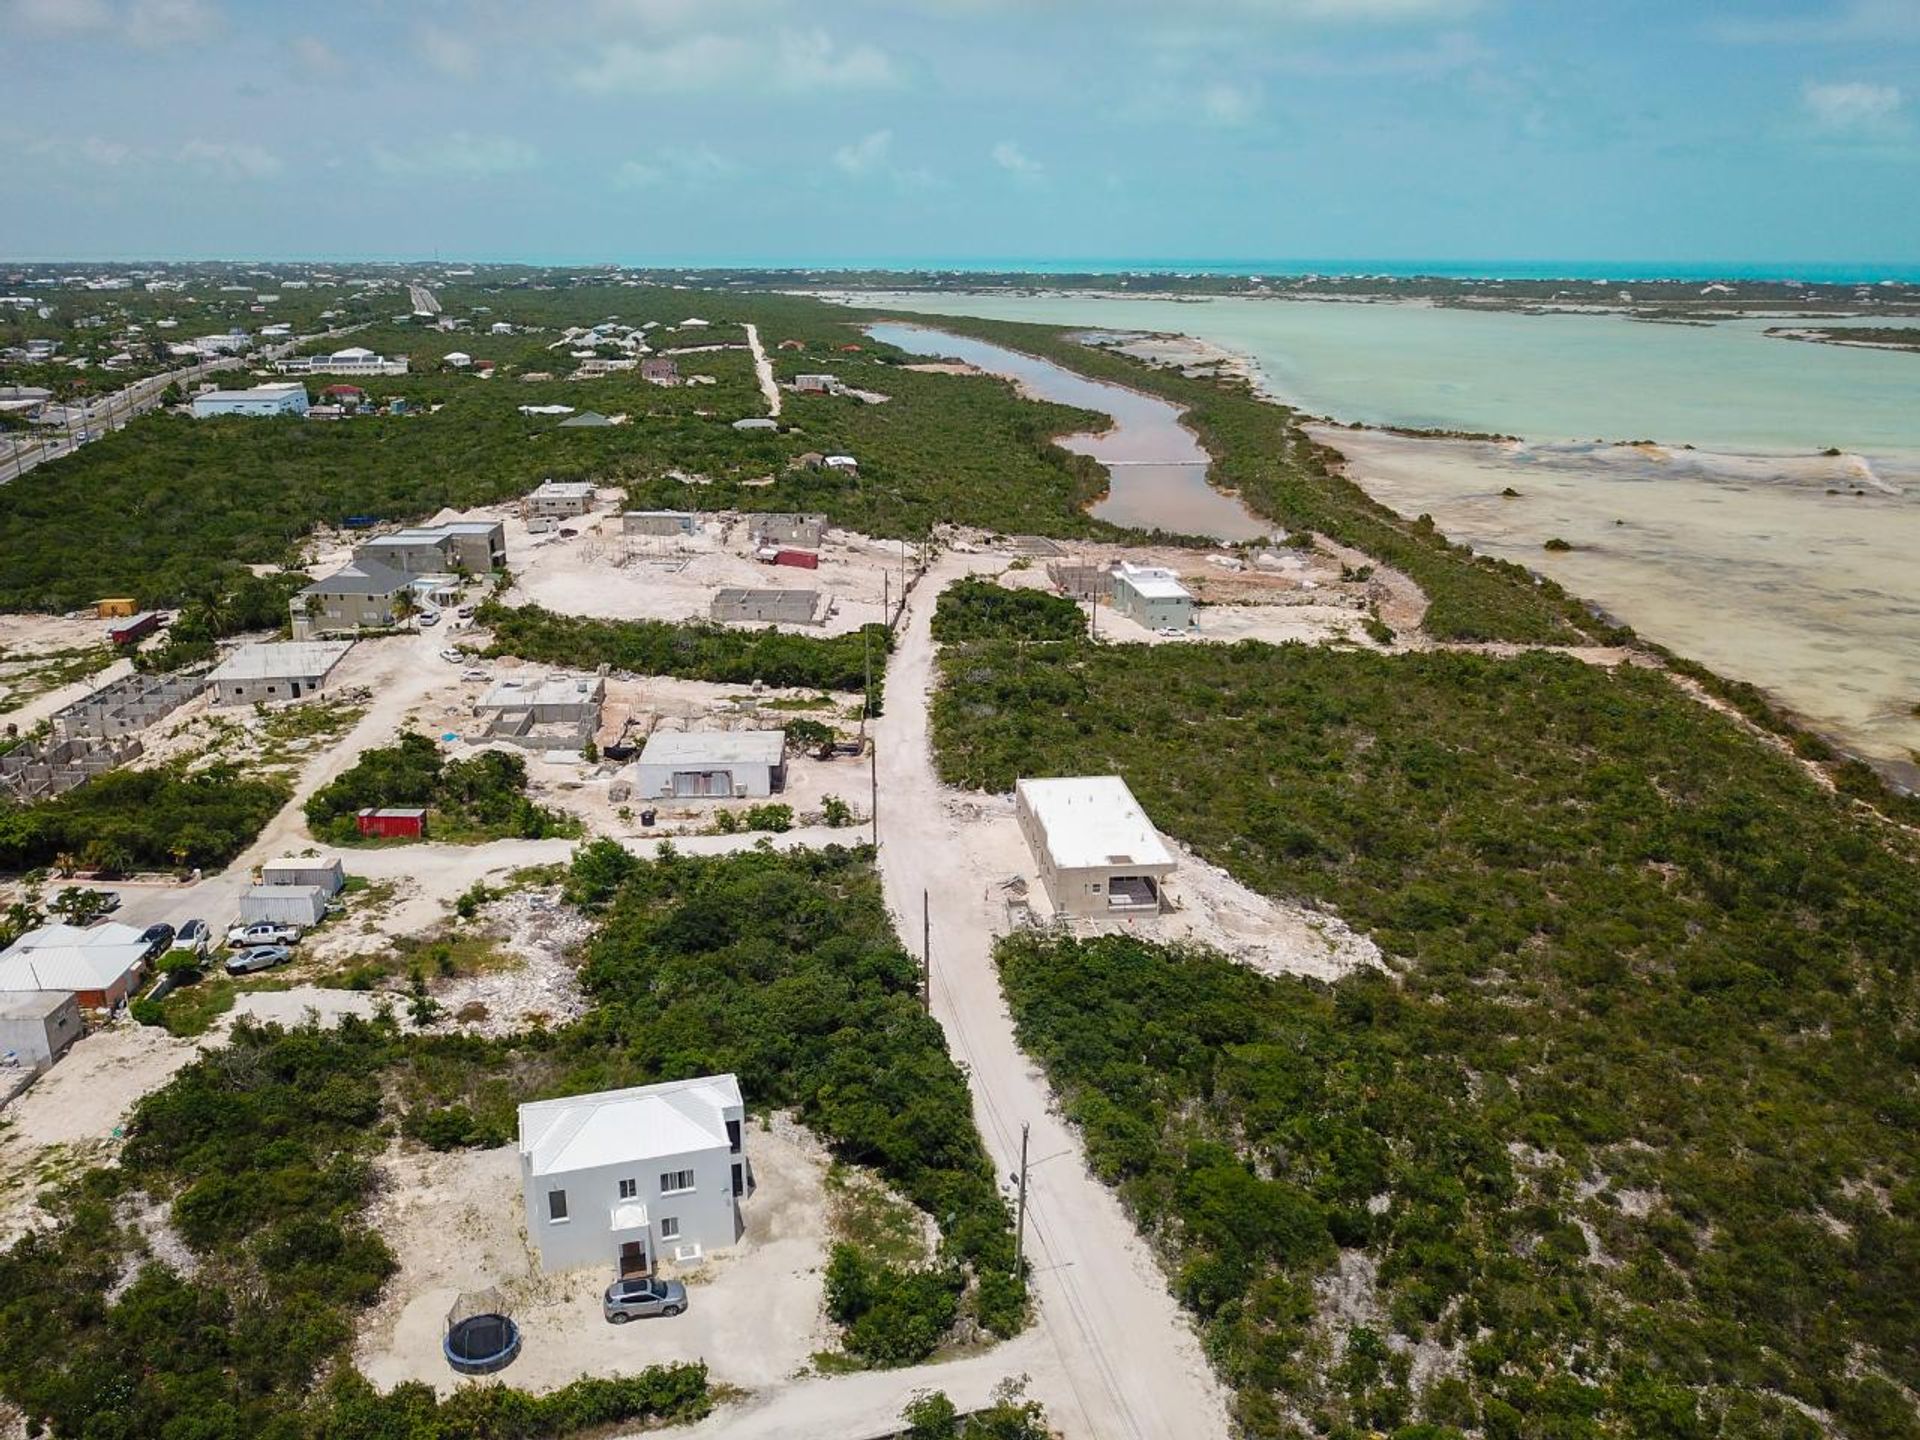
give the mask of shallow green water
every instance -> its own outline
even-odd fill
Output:
[[[1410,304],[1325,303],[1226,299],[1185,302],[1115,298],[910,295],[886,300],[900,308],[1062,324],[1180,332],[1209,340],[1255,358],[1274,390],[1306,409],[1345,421],[1511,434],[1538,441],[1647,439],[1719,449],[1807,451],[1835,446],[1876,456],[1920,457],[1920,355],[1767,338],[1765,327],[1793,321],[1738,321],[1702,327],[1639,322],[1612,315],[1532,315],[1472,312]]]

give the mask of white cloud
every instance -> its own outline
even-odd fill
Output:
[[[32,33],[47,35],[82,33],[106,29],[113,21],[113,12],[104,0],[12,0],[0,10],[0,14],[10,26],[17,26]]]
[[[294,40],[292,47],[295,58],[310,72],[317,74],[337,73],[344,68],[344,63],[336,51],[323,40],[313,36],[300,36]]]
[[[1249,90],[1224,81],[1214,81],[1203,87],[1199,97],[1200,114],[1211,124],[1223,127],[1239,127],[1250,123],[1258,113],[1260,103],[1258,96]]]
[[[1858,82],[1809,83],[1802,88],[1801,105],[1817,131],[1825,135],[1855,138],[1886,138],[1905,129],[1903,92],[1897,86]]]
[[[153,48],[200,39],[212,34],[217,27],[218,18],[211,6],[203,0],[131,0],[125,17],[124,32],[128,41],[145,48]]]
[[[613,177],[614,186],[623,189],[644,189],[675,183],[694,185],[721,180],[741,173],[742,168],[737,162],[707,146],[697,145],[672,149],[644,159],[630,159],[617,168]]]
[[[252,181],[274,178],[284,169],[283,161],[273,152],[252,142],[192,140],[185,143],[178,153],[179,160],[223,179]]]
[[[834,165],[849,175],[864,175],[884,163],[890,152],[893,137],[890,129],[879,129],[856,141],[838,148],[832,156]]]
[[[373,165],[383,173],[394,176],[449,175],[462,178],[484,178],[529,170],[537,166],[541,157],[534,147],[513,137],[474,135],[464,131],[459,131],[418,143],[401,152],[377,143],[372,150]]]
[[[422,59],[433,69],[456,78],[469,79],[479,72],[480,50],[470,39],[440,27],[423,24],[415,29],[415,46]]]
[[[118,4],[105,0],[8,0],[0,5],[0,20],[31,33],[50,36],[104,33],[148,49],[205,37],[216,29],[218,17],[208,0],[126,0]]]
[[[1036,181],[1044,176],[1044,167],[1037,161],[1031,158],[1017,142],[1006,140],[998,143],[991,149],[990,156],[994,164],[1023,180]]]
[[[596,61],[576,69],[573,79],[580,88],[596,93],[682,94],[759,87],[786,93],[886,88],[898,82],[893,63],[882,50],[865,43],[842,49],[823,30],[779,32],[770,43],[708,31],[653,44],[624,41],[607,46]]]
[[[1776,18],[1731,18],[1714,22],[1708,29],[1719,39],[1738,44],[1850,44],[1862,42],[1920,40],[1920,8],[1910,0],[1851,0],[1820,13]]]
[[[122,142],[97,136],[87,136],[76,139],[68,137],[29,136],[16,142],[19,149],[27,156],[48,161],[51,165],[62,166],[76,162],[107,168],[118,167],[137,157],[135,147]]]

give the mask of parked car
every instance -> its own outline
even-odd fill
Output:
[[[440,652],[440,658],[451,663],[460,664],[466,659],[465,653],[456,648],[449,647],[444,649]]]
[[[230,928],[226,937],[229,946],[238,949],[252,946],[293,944],[299,940],[301,933],[299,927],[275,922],[264,921],[248,924],[238,924]]]
[[[463,672],[462,679],[466,681],[487,681],[490,677],[489,672],[479,668],[469,668]]]
[[[120,908],[121,898],[114,892],[101,891],[95,892],[98,896],[97,912],[102,915],[112,913]]]
[[[186,921],[174,935],[171,946],[173,950],[190,950],[204,955],[212,940],[210,929],[204,921],[196,918]]]
[[[293,952],[285,945],[259,945],[244,949],[227,960],[223,969],[230,975],[243,975],[267,969],[290,960]]]
[[[683,1312],[687,1305],[687,1291],[681,1282],[642,1278],[618,1280],[606,1290],[603,1305],[604,1317],[612,1324],[623,1324],[632,1319],[656,1316],[674,1316]]]
[[[458,608],[456,614],[459,619],[465,620],[469,620],[473,618],[476,612],[476,607],[472,605],[466,605]]]
[[[418,617],[418,624],[421,629],[432,627],[438,623],[440,616],[438,611],[422,611]]]
[[[144,959],[150,961],[172,947],[177,933],[172,925],[162,922],[150,926],[142,932],[140,939],[147,947]]]

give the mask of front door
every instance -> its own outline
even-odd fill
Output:
[[[643,1276],[648,1273],[648,1268],[645,1243],[641,1241],[622,1242],[619,1254],[620,1278]]]

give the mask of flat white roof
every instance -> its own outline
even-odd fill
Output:
[[[352,641],[306,641],[302,642],[261,642],[245,645],[209,674],[209,679],[214,683],[250,680],[324,678],[352,646]]]
[[[743,1107],[737,1078],[731,1073],[525,1104],[519,1107],[519,1153],[528,1159],[533,1175],[547,1175],[684,1155],[717,1146],[729,1146],[724,1111]]]
[[[546,480],[536,490],[533,495],[563,498],[594,498],[597,488],[590,482],[566,482]]]
[[[1055,867],[1063,869],[1105,868],[1115,866],[1174,867],[1175,859],[1123,780],[1119,776],[1019,779],[1015,792],[1038,821]]]
[[[649,737],[638,762],[642,765],[696,764],[764,764],[771,767],[781,764],[785,749],[784,731],[732,731],[728,732],[658,732]]]
[[[1179,581],[1174,571],[1159,567],[1135,567],[1123,563],[1115,572],[1115,578],[1123,581],[1143,598],[1154,599],[1192,599],[1192,594]]]

